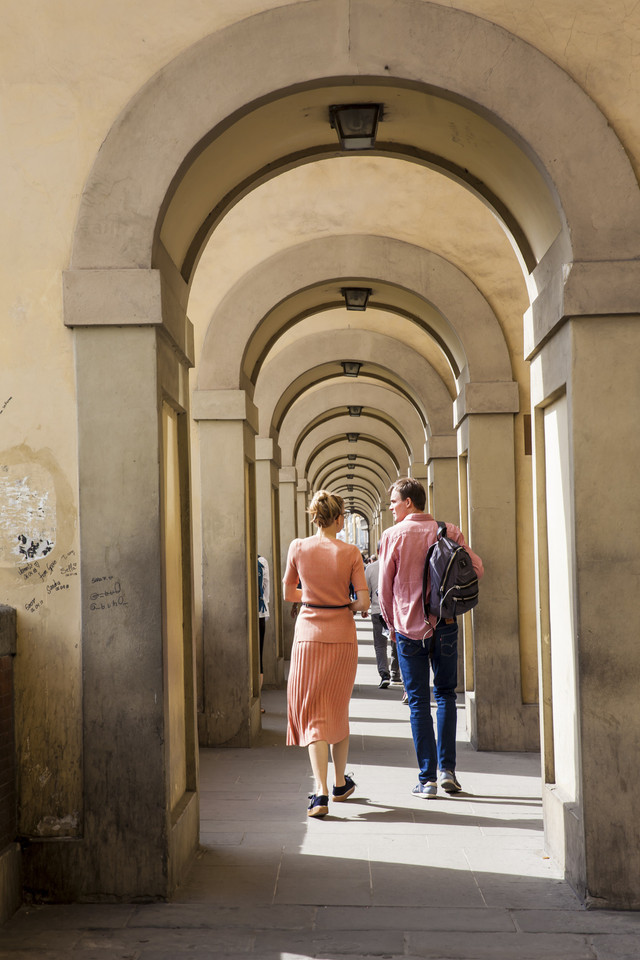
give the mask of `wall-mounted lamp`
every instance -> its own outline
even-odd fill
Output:
[[[352,493],[354,489],[354,487],[352,484],[348,484],[347,487],[347,491],[350,493]]]
[[[367,104],[342,104],[329,106],[329,110],[331,127],[337,131],[342,149],[347,150],[355,150],[372,149],[375,145],[378,123],[382,118],[383,109],[382,104],[369,103]]]
[[[348,454],[346,458],[350,461],[355,461],[357,458],[357,454]]]
[[[361,415],[363,407],[355,405],[349,405],[348,408],[349,415],[353,417],[358,417]]]
[[[346,435],[348,442],[357,442],[359,438],[359,433],[347,433]]]
[[[341,361],[341,365],[345,376],[356,377],[358,376],[362,363],[357,361],[351,361]]]
[[[345,477],[349,480],[351,480],[355,478],[355,474],[349,474]]]
[[[372,288],[356,287],[344,287],[339,291],[345,300],[345,305],[347,310],[362,311],[366,311],[368,300],[372,293]]]

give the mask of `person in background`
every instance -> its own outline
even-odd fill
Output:
[[[379,565],[378,556],[374,554],[365,568],[365,575],[370,597],[370,611],[373,630],[373,640],[377,669],[380,677],[379,690],[389,687],[390,682],[400,682],[400,678],[395,641],[391,639],[388,627],[380,611],[378,596],[378,585]],[[387,645],[390,641],[392,652],[390,670]]]
[[[300,605],[296,621],[287,690],[288,712],[287,745],[307,746],[316,789],[309,797],[308,817],[318,818],[327,815],[329,802],[328,769],[330,749],[334,770],[333,801],[342,802],[352,795],[355,789],[354,779],[345,773],[349,744],[349,703],[355,679],[358,653],[354,613],[368,610],[369,599],[362,558],[358,548],[337,538],[344,525],[344,500],[322,489],[314,495],[308,512],[317,529],[316,534],[303,539],[296,539],[290,544],[283,583],[285,600]],[[349,601],[350,583],[357,599]]]
[[[267,559],[260,555],[258,557],[258,600],[259,632],[260,677],[260,690],[262,690],[264,674],[263,661],[264,644],[266,625],[266,621],[269,617],[270,579],[269,568]],[[261,713],[266,712],[261,706]]]
[[[456,699],[458,626],[455,618],[441,622],[433,615],[425,622],[422,593],[425,558],[429,548],[437,539],[438,522],[425,510],[426,492],[421,482],[412,478],[404,478],[395,482],[389,490],[394,526],[383,532],[379,546],[379,598],[382,615],[395,633],[400,668],[408,700],[412,732],[419,768],[419,781],[412,792],[422,798],[436,798],[438,783],[446,793],[458,793],[462,788],[455,774],[457,713]],[[430,665],[433,670],[434,695],[437,706],[437,747],[430,704]],[[446,523],[446,536],[465,546],[464,536],[457,526]],[[470,548],[466,547],[478,579],[484,574],[482,561]]]

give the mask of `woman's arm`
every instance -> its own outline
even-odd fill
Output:
[[[369,590],[362,590],[356,592],[356,599],[348,606],[352,612],[367,611],[370,605],[369,596]]]
[[[302,596],[302,589],[292,584],[284,583],[284,600],[289,602],[300,603]]]

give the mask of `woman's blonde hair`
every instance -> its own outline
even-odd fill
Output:
[[[338,517],[344,513],[344,499],[338,495],[333,494],[325,490],[319,490],[313,497],[310,505],[308,511],[312,521],[319,527],[324,528],[329,527]]]

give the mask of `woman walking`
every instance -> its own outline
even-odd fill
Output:
[[[290,544],[284,581],[284,599],[301,605],[296,622],[288,687],[288,717],[287,744],[308,747],[311,766],[316,782],[316,792],[309,797],[308,817],[322,817],[328,813],[329,794],[327,778],[330,746],[334,769],[333,801],[345,801],[355,791],[355,783],[345,772],[349,743],[349,704],[357,668],[357,640],[353,612],[368,610],[369,598],[361,554],[357,547],[337,539],[344,526],[344,500],[326,491],[319,491],[313,498],[308,512],[318,531],[314,536],[295,540]],[[357,598],[349,602],[350,584]]]

